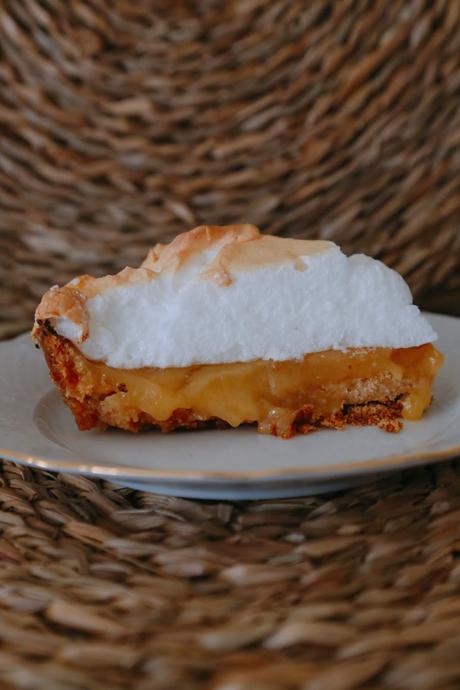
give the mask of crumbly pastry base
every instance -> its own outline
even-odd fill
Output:
[[[169,432],[180,429],[197,429],[229,426],[225,421],[215,416],[204,417],[191,409],[177,408],[166,420],[159,420],[138,408],[120,405],[118,393],[123,391],[123,383],[112,390],[108,389],[97,392],[85,386],[81,371],[82,356],[71,342],[55,333],[46,323],[36,330],[35,339],[43,351],[53,380],[60,390],[66,403],[72,411],[80,430],[85,430],[106,425],[134,432],[149,428],[156,428],[163,432]],[[293,411],[285,418],[278,416],[272,420],[268,418],[257,425],[260,432],[288,438],[296,434],[307,434],[319,428],[341,429],[348,425],[361,426],[374,425],[388,432],[400,431],[404,399],[408,392],[408,384],[384,373],[365,380],[361,379],[347,385],[347,398],[341,406],[330,414],[318,414],[313,405],[304,405]]]

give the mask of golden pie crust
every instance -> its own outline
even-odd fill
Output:
[[[176,430],[247,424],[256,424],[259,432],[289,438],[297,433],[305,434],[322,427],[340,429],[348,425],[375,425],[386,431],[395,432],[400,430],[403,419],[419,419],[431,401],[432,382],[442,363],[442,355],[430,344],[401,349],[373,348],[352,349],[344,352],[330,350],[306,355],[303,360],[282,362],[262,361],[216,365],[197,365],[181,368],[114,369],[103,363],[88,360],[70,341],[56,334],[46,319],[36,323],[34,338],[43,351],[52,377],[81,430],[104,426],[116,427],[134,432],[153,427],[165,432]]]

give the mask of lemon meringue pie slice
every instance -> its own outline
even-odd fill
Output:
[[[411,292],[401,276],[378,261],[360,254],[347,258],[333,242],[281,238],[263,235],[252,224],[221,227],[202,226],[178,236],[168,245],[155,245],[139,269],[126,268],[116,275],[99,278],[84,276],[48,291],[37,308],[33,337],[44,353],[52,377],[82,430],[104,425],[135,431],[151,426],[166,431],[182,428],[256,424],[259,431],[286,438],[322,427],[340,428],[348,424],[378,426],[388,431],[399,431],[403,419],[419,419],[431,401],[433,380],[443,360],[433,344],[437,336],[412,301]]]

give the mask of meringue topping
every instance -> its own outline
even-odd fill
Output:
[[[43,298],[36,312],[37,323],[48,320],[58,333],[72,341],[87,358],[102,361],[114,368],[171,367],[263,360],[282,361],[300,359],[306,354],[326,350],[375,347],[398,348],[414,347],[436,340],[436,334],[414,305],[410,291],[402,277],[379,261],[363,255],[346,257],[333,242],[282,238],[262,235],[254,225],[219,227],[202,226],[179,236],[168,245],[156,245],[139,269],[126,268],[117,275],[98,278],[82,276],[62,288],[52,288]]]

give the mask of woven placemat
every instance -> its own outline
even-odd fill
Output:
[[[104,482],[32,470],[4,462],[0,479],[0,687],[4,690],[316,690],[386,689],[456,690],[460,685],[460,466],[450,463],[396,474],[367,486],[335,495],[239,504],[190,501],[117,488]]]

